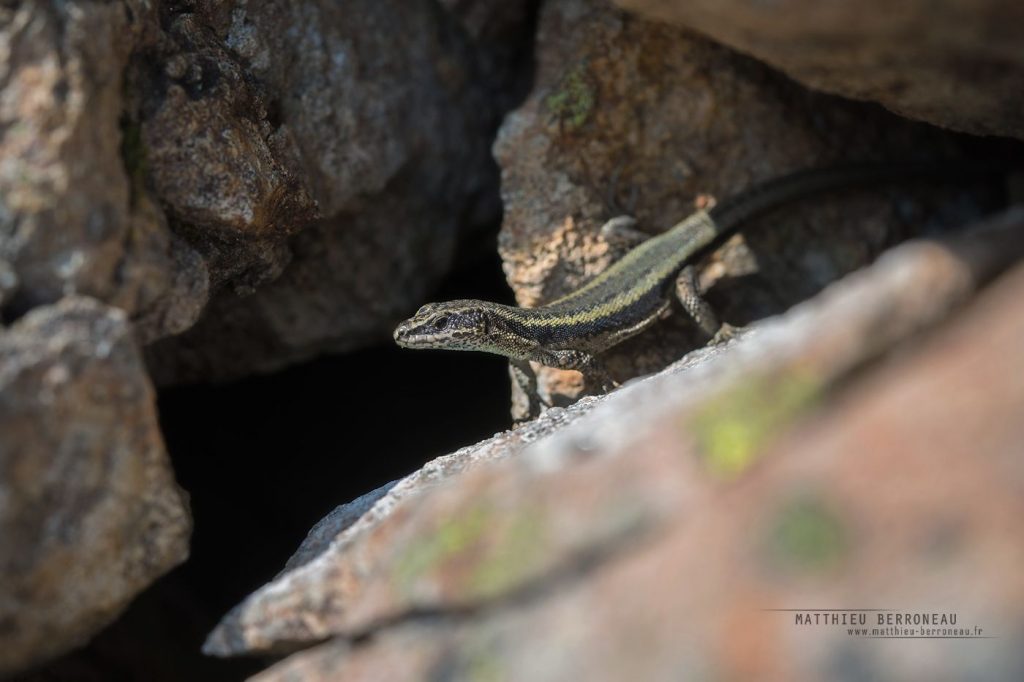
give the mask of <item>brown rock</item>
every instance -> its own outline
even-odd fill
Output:
[[[1018,378],[987,379],[972,394],[970,416],[957,416],[961,403],[947,400],[980,362],[1013,368],[1024,356],[1010,348],[1024,317],[1010,310],[1024,283],[1021,273],[963,318],[953,340],[920,341],[920,335],[962,305],[977,287],[1024,255],[1024,215],[1018,209],[956,241],[909,243],[779,319],[767,321],[728,346],[702,350],[652,379],[542,415],[540,420],[435,461],[407,479],[337,512],[313,533],[299,560],[229,614],[207,642],[206,651],[220,655],[288,650],[337,636],[340,641],[287,660],[266,678],[354,676],[387,670],[413,671],[414,679],[453,664],[456,678],[478,663],[509,679],[622,679],[624,670],[636,666],[644,680],[743,659],[721,651],[729,642],[728,625],[751,608],[751,641],[762,629],[781,639],[789,623],[765,620],[758,608],[865,603],[878,576],[866,568],[895,551],[908,558],[920,549],[879,533],[869,540],[846,534],[849,528],[884,528],[886,507],[872,507],[875,488],[927,536],[930,520],[953,499],[972,529],[1016,514],[1016,479],[1005,478],[992,506],[958,503],[999,478],[1021,429],[1011,416],[1024,399]],[[1012,581],[985,583],[1017,605],[1014,617],[994,609],[997,597],[948,606],[935,603],[973,569],[995,579],[1012,566],[1024,547],[1002,522],[979,534],[981,547],[1001,545],[1004,558],[988,566],[982,549],[970,550],[949,584],[942,573],[899,609],[961,609],[991,617],[993,626],[1016,627],[1021,604]],[[886,468],[923,421],[937,428],[969,430],[941,454],[943,437],[922,444],[897,478]],[[917,347],[927,368],[956,356],[944,373],[882,363],[878,381],[865,379],[877,357]],[[913,380],[923,382],[914,394],[919,410],[906,417],[887,392]],[[965,451],[972,438],[985,440],[986,459],[970,474]],[[867,552],[854,568],[841,571],[854,540]],[[868,423],[849,400],[890,421]],[[943,474],[929,457],[965,463]],[[833,511],[828,492],[834,488],[850,506]],[[909,480],[918,485],[913,504],[901,506]],[[822,575],[831,580],[824,601],[814,599]],[[857,434],[839,448],[829,439],[840,432]],[[972,482],[961,495],[953,492],[962,475]],[[877,390],[887,409],[870,407]],[[942,373],[941,390],[927,378]],[[880,593],[897,599],[901,586]],[[704,552],[714,537],[715,556]],[[981,396],[999,403],[989,410]]]
[[[439,4],[457,19],[461,27],[479,49],[476,61],[485,85],[490,85],[492,99],[500,112],[507,111],[521,99],[529,88],[532,68],[531,40],[528,32],[532,29],[541,0],[438,0]]]
[[[175,484],[157,422],[154,396],[124,312],[87,298],[68,297],[55,305],[36,308],[0,336],[0,517],[0,674],[11,672],[74,648],[115,618],[138,592],[187,557],[191,524],[184,495]]]
[[[35,2],[0,9],[0,72],[5,73],[0,115],[0,227],[0,258],[8,261],[21,284],[5,304],[19,314],[33,306],[55,301],[65,294],[83,293],[117,305],[134,314],[144,308],[154,309],[172,274],[166,230],[135,211],[122,157],[122,137],[119,122],[123,107],[121,78],[134,37],[122,3],[78,2],[51,8]]]
[[[342,6],[332,2],[239,3],[229,18],[214,26],[223,44],[263,86],[276,129],[272,134],[291,145],[290,157],[319,206],[323,219],[290,240],[291,264],[277,281],[244,300],[226,291],[194,331],[155,347],[149,356],[159,382],[221,378],[274,368],[319,352],[350,349],[389,334],[394,322],[419,304],[450,266],[459,235],[497,218],[496,171],[488,149],[508,89],[492,81],[512,69],[508,58],[477,64],[492,49],[483,36],[475,44],[454,15],[438,12],[431,1],[362,0]],[[527,13],[514,11],[493,21],[505,44],[521,33]]]
[[[896,4],[883,2],[824,3],[813,0],[785,0],[769,3],[742,0],[614,0],[618,5],[648,18],[674,23],[699,31],[770,64],[810,87],[854,98],[875,101],[900,114],[952,129],[984,135],[1024,136],[1024,53],[1019,49],[1024,36],[1024,6],[1015,0],[910,0]]]
[[[438,0],[439,4],[448,12],[454,15],[474,40],[491,40],[517,30],[526,22],[538,3],[532,0]]]
[[[307,644],[310,638],[321,638],[331,633],[343,622],[357,628],[365,625],[367,613],[350,615],[347,608],[336,611],[335,606],[362,599],[361,594],[378,580],[379,550],[390,551],[375,537],[380,533],[389,534],[396,514],[407,519],[407,505],[438,485],[489,462],[505,459],[522,451],[528,444],[556,431],[574,415],[584,413],[589,407],[588,401],[581,401],[568,410],[550,410],[535,421],[432,461],[412,474],[339,507],[317,524],[274,582],[255,593],[228,614],[207,640],[203,651],[211,655],[226,656],[257,651],[280,651]],[[393,597],[371,607],[371,614],[396,608]],[[319,612],[325,619],[314,623],[306,615]]]
[[[18,285],[18,279],[16,274],[11,266],[6,261],[0,260],[0,310],[2,310],[4,303],[11,298]]]
[[[759,463],[737,479],[693,469],[702,459],[684,425],[693,423],[689,410],[668,412],[637,442],[610,455],[646,464],[658,460],[661,476],[702,488],[704,495],[680,501],[678,512],[658,534],[535,599],[510,602],[470,614],[409,621],[379,632],[359,646],[340,639],[290,657],[254,680],[374,680],[392,673],[404,679],[655,680],[699,679],[712,673],[723,679],[792,680],[849,679],[1019,679],[1024,673],[1018,646],[1024,609],[1023,546],[1017,524],[1024,509],[1022,460],[1024,437],[1024,357],[1019,340],[1024,332],[1024,270],[1018,268],[947,329],[925,342],[916,356],[872,373],[759,453]],[[864,635],[831,621],[831,617],[864,618]],[[920,639],[871,639],[872,632],[918,636],[931,631]],[[953,623],[916,626],[913,620],[934,615]],[[951,632],[992,639],[941,639]],[[828,608],[870,610],[845,614],[817,611]],[[896,624],[909,614],[911,625]]]
[[[640,229],[655,235],[693,211],[696,203],[732,195],[757,182],[800,169],[853,161],[960,157],[965,140],[900,120],[876,108],[808,92],[771,70],[684,30],[627,16],[597,1],[555,0],[543,5],[537,42],[538,73],[529,99],[505,120],[494,149],[501,168],[505,211],[499,245],[506,274],[520,305],[535,306],[570,292],[609,265],[615,248],[598,234],[601,223],[627,211],[638,217]],[[931,191],[913,186],[842,193],[793,205],[758,220],[703,262],[701,281],[724,320],[740,325],[781,311],[814,294],[832,280],[871,261],[886,247],[912,234],[961,223],[980,211],[977,193],[947,187]],[[679,315],[607,354],[611,372],[619,381],[660,369],[706,339]],[[540,395],[558,405],[573,400],[582,390],[578,373],[543,369],[540,379]]]
[[[213,288],[229,284],[245,293],[278,276],[289,259],[286,238],[311,222],[317,215],[316,206],[291,165],[292,144],[287,127],[272,124],[266,98],[238,58],[229,51],[200,12],[171,13],[155,40],[141,43],[133,55],[128,80],[134,110],[128,133],[138,136],[133,160],[179,232],[204,256]]]

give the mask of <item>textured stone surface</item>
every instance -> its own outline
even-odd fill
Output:
[[[604,455],[656,466],[661,480],[675,481],[677,510],[653,536],[547,591],[476,612],[441,614],[397,624],[357,646],[340,639],[293,656],[253,679],[267,682],[280,680],[469,679],[513,680],[844,679],[1020,679],[1024,669],[1018,648],[1024,604],[1024,582],[1018,569],[1024,553],[1016,522],[1022,512],[1024,421],[1024,359],[1018,339],[1024,332],[1024,273],[1019,269],[946,330],[927,341],[914,358],[870,374],[763,450],[759,464],[740,477],[715,478],[703,467],[694,442],[679,425],[692,422],[692,411],[673,408],[649,426],[640,449],[626,446]],[[840,625],[796,625],[794,613],[770,609],[891,608],[895,614],[953,614],[958,628],[995,639],[867,639]],[[866,628],[879,628],[877,612],[866,612]]]
[[[506,14],[467,16],[439,12],[432,2],[362,1],[340,5],[332,2],[240,3],[215,26],[227,48],[263,86],[278,129],[272,135],[292,142],[294,164],[319,206],[323,219],[290,240],[291,263],[278,280],[245,300],[225,291],[193,332],[154,348],[151,363],[160,381],[220,378],[269,369],[322,351],[349,349],[386,336],[393,322],[421,302],[451,264],[458,236],[499,216],[495,190],[497,175],[488,147],[503,106],[507,106],[514,59],[494,53],[523,33],[530,3],[512,3]]]
[[[384,335],[394,321],[419,303],[451,265],[459,236],[498,219],[497,172],[488,149],[501,112],[512,104],[528,54],[514,50],[527,36],[534,2],[456,4],[441,12],[431,1],[337,3],[296,1],[277,3],[70,3],[53,9],[34,3],[0,10],[0,72],[8,74],[0,104],[0,242],[0,258],[10,263],[21,284],[5,304],[16,314],[79,291],[128,310],[144,344],[190,329],[214,296],[200,329],[183,339],[166,341],[153,351],[153,366],[162,380],[216,379],[264,370],[329,349],[353,348]],[[273,290],[250,297],[276,279]]]
[[[404,518],[410,511],[402,506],[438,484],[485,463],[503,459],[516,454],[529,444],[555,431],[575,414],[580,414],[591,408],[589,403],[581,401],[568,410],[556,409],[525,425],[432,461],[409,476],[337,508],[314,528],[273,584],[256,593],[229,614],[207,640],[204,651],[214,655],[231,655],[249,651],[285,650],[296,644],[308,643],[310,624],[316,629],[333,627],[326,620],[314,625],[302,614],[317,613],[325,608],[332,611],[322,614],[332,620],[338,617],[348,621],[349,613],[334,613],[331,605],[358,599],[378,578],[380,541],[373,538],[381,532],[388,533],[396,512]],[[367,613],[355,616],[358,624],[366,624]],[[350,547],[365,558],[350,556]],[[335,577],[324,581],[325,572]],[[388,600],[385,609],[394,605]],[[375,605],[373,613],[382,609]]]
[[[169,237],[160,213],[143,202],[134,202],[122,155],[122,76],[136,33],[124,4],[81,1],[54,5],[26,3],[0,8],[0,203],[0,259],[7,260],[21,284],[3,304],[19,314],[37,305],[52,302],[67,294],[82,293],[110,302],[139,317],[151,316],[147,324],[155,335],[168,332],[154,321],[165,314],[163,307],[174,269]]]
[[[316,207],[292,160],[294,142],[286,125],[274,125],[266,95],[238,56],[215,31],[214,19],[201,11],[183,11],[167,6],[161,14],[160,30],[151,27],[132,55],[128,78],[130,117],[126,130],[129,171],[141,174],[177,230],[203,255],[214,289],[226,284],[244,293],[279,275],[290,258],[285,239],[310,223],[317,215]],[[143,14],[140,23],[154,23],[154,19]]]
[[[681,29],[625,15],[598,1],[554,0],[543,6],[537,40],[538,73],[528,101],[505,119],[494,149],[501,166],[505,211],[499,245],[507,277],[521,306],[534,306],[566,294],[609,265],[615,247],[597,233],[603,221],[627,211],[637,216],[641,230],[654,234],[678,222],[698,204],[737,193],[749,185],[798,169],[852,161],[957,157],[964,154],[964,139],[896,118],[877,108],[809,92],[761,65]],[[798,203],[760,219],[704,261],[701,279],[711,302],[728,322],[739,324],[783,311],[851,270],[870,262],[882,249],[911,234],[936,230],[980,213],[973,191],[911,185],[838,193]],[[612,375],[621,380],[660,369],[705,339],[678,315],[607,355]],[[561,405],[581,392],[579,373],[544,369],[540,377],[540,394]]]
[[[185,556],[189,521],[166,464],[147,379],[131,339],[148,345],[186,331],[206,312],[202,330],[154,350],[153,368],[170,380],[220,378],[272,367],[331,348],[351,348],[384,333],[449,270],[460,235],[498,218],[497,172],[488,148],[524,57],[510,48],[528,27],[533,4],[438,6],[433,0],[332,2],[77,2],[9,4],[0,7],[0,326],[0,377],[0,481],[3,533],[0,668],[13,669],[74,646],[114,618],[130,597]]]
[[[77,646],[115,618],[139,591],[187,557],[191,523],[184,494],[175,485],[156,418],[155,398],[124,312],[83,297],[67,297],[58,304],[36,308],[0,335],[0,547],[0,673],[10,672]]]
[[[736,584],[737,597],[779,589],[749,606],[754,618],[761,607],[803,607],[785,599],[812,601],[819,569],[836,582],[818,607],[845,606],[845,598],[871,594],[856,572],[836,573],[843,561],[828,529],[819,537],[818,501],[832,485],[857,502],[843,523],[881,524],[887,509],[872,510],[871,490],[877,488],[896,504],[910,479],[921,483],[911,522],[927,533],[927,516],[946,504],[966,466],[922,480],[920,471],[935,471],[931,457],[963,462],[972,439],[984,439],[987,459],[975,469],[966,497],[1009,465],[1020,428],[1010,417],[1024,399],[1017,377],[990,391],[994,368],[1024,361],[1011,347],[1024,315],[1007,309],[1024,284],[1019,273],[988,303],[963,315],[951,340],[921,341],[921,334],[964,304],[975,288],[1024,254],[1024,216],[1017,210],[954,242],[911,242],[784,316],[759,325],[726,347],[701,350],[659,375],[602,397],[547,411],[539,420],[437,460],[411,476],[336,511],[315,530],[291,567],[232,611],[207,641],[206,651],[220,655],[289,650],[338,635],[338,642],[285,661],[268,679],[288,679],[288,675],[355,675],[357,670],[412,670],[424,678],[453,646],[462,657],[481,644],[473,633],[493,632],[508,649],[494,660],[495,671],[514,679],[563,675],[615,679],[623,665],[649,665],[645,672],[739,663],[741,656],[707,660],[694,612],[739,618],[741,605],[722,596],[730,583],[718,562],[738,572],[744,553],[773,537],[744,531],[782,515],[781,539],[741,573],[782,581],[782,587]],[[946,389],[920,388],[920,420],[955,431],[957,411],[969,404],[970,415],[959,419],[969,433],[940,453],[942,437],[917,446],[903,476],[893,480],[884,469],[921,425],[898,410],[872,408],[872,391],[904,384],[898,375],[876,387],[865,378],[880,356],[905,357],[914,347],[927,367],[947,361]],[[1007,543],[1004,558],[989,566],[981,550],[966,552],[961,572],[982,570],[995,590],[1015,590],[1013,581],[999,581],[1024,548],[1002,525],[978,541]],[[932,590],[919,592],[921,601],[892,604],[901,608],[958,608],[989,617],[991,626],[1018,627],[994,606],[998,598],[942,606],[930,600],[950,587],[940,572]],[[1003,509],[1020,485],[1006,480],[992,508],[954,505],[976,529],[993,513],[1010,520],[1017,511]],[[866,544],[865,566],[883,556],[896,540],[881,535]],[[932,372],[886,361],[878,373],[907,372],[928,387]],[[985,380],[972,392],[957,390],[986,357]],[[852,394],[877,419],[887,415],[892,423],[882,426],[846,404]],[[816,480],[806,512],[797,474]],[[641,566],[628,574],[643,578],[606,585],[627,564]],[[644,632],[651,649],[634,650],[627,632]],[[535,624],[551,639],[541,647],[530,631]],[[701,550],[721,530],[714,558]],[[830,434],[853,434],[847,443],[830,444]],[[790,501],[797,538],[787,536]],[[350,638],[369,633],[371,643],[351,645]],[[615,613],[630,614],[624,624],[612,626]],[[779,638],[791,627],[779,616]],[[692,642],[693,651],[678,651],[679,642]],[[871,463],[852,455],[871,450]],[[808,518],[810,541],[799,535]],[[790,577],[812,581],[786,587]],[[763,502],[740,504],[749,494]]]
[[[1024,137],[1024,52],[1019,48],[1024,37],[1024,5],[1014,0],[908,0],[895,4],[877,0],[855,3],[784,0],[768,3],[751,0],[615,0],[619,6],[642,15],[695,29],[741,51],[752,54],[811,87],[855,98],[876,101],[899,113],[942,126],[977,134]]]
[[[3,260],[0,260],[0,311],[6,301],[11,298],[18,285],[18,279],[16,274],[10,264]]]

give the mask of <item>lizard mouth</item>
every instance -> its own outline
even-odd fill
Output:
[[[397,345],[401,347],[409,347],[411,344],[409,334],[411,326],[408,319],[398,325],[394,331],[393,337]]]
[[[417,333],[416,329],[411,320],[407,320],[398,325],[393,334],[393,338],[398,346],[406,348],[433,348],[440,337],[428,334]]]

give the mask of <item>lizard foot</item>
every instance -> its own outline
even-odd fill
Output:
[[[743,327],[737,327],[727,323],[722,323],[719,329],[713,336],[707,345],[716,346],[726,343],[735,337],[743,331]]]

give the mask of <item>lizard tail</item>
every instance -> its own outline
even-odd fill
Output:
[[[1010,168],[996,163],[977,163],[966,161],[933,161],[929,162],[867,163],[846,165],[806,170],[776,178],[754,186],[714,206],[708,213],[721,233],[728,233],[755,216],[774,208],[805,197],[832,190],[862,187],[894,182],[932,182],[953,183],[1006,174]]]

